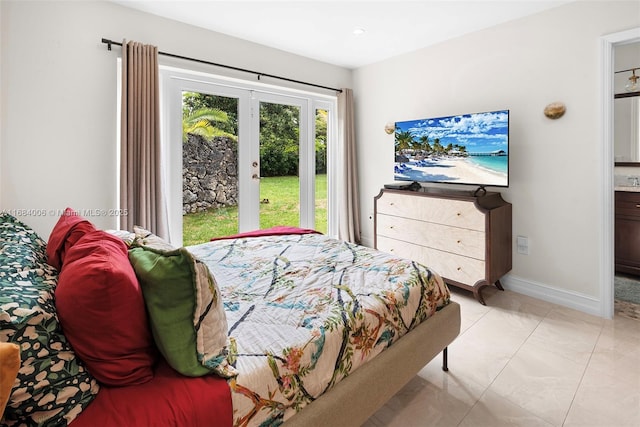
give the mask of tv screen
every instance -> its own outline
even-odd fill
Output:
[[[414,181],[422,183],[445,183],[483,186],[509,187],[509,110],[485,112],[398,122],[395,123],[395,156],[394,177],[395,181]]]

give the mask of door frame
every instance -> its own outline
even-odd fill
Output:
[[[601,37],[600,49],[601,67],[601,97],[600,101],[602,122],[601,129],[601,145],[602,149],[601,164],[602,173],[600,195],[603,223],[600,233],[601,247],[600,255],[601,263],[600,292],[601,310],[602,317],[612,319],[614,314],[614,277],[615,273],[614,262],[614,154],[613,133],[613,99],[614,89],[613,85],[614,77],[614,49],[616,45],[621,45],[640,41],[640,27],[611,34]]]
[[[335,170],[337,159],[337,150],[329,147],[337,145],[337,96],[333,96],[253,82],[170,67],[160,66],[161,89],[162,141],[182,141],[182,90],[190,90],[211,93],[211,84],[216,87],[215,95],[239,97],[238,112],[239,116],[238,131],[238,140],[257,138],[259,130],[259,110],[251,111],[261,100],[278,99],[286,103],[293,100],[301,100],[291,105],[304,105],[308,112],[315,112],[317,108],[329,110],[333,119],[327,123],[327,136],[329,140],[327,158],[327,178]],[[169,144],[163,142],[164,171],[169,229],[169,239],[172,244],[182,246],[183,239],[182,218],[182,144]],[[259,185],[250,179],[242,180],[241,176],[250,177],[259,173],[259,154],[252,150],[238,150],[238,184],[239,232],[247,231],[259,228],[259,217],[256,215],[257,224],[243,216],[242,212],[255,203],[255,209],[259,210]],[[327,198],[328,207],[328,236],[337,237],[337,193],[332,179],[329,183]],[[312,202],[315,198],[314,179],[307,179],[300,182],[300,204],[305,199],[313,212]],[[315,114],[307,114],[308,120],[304,125],[301,120],[301,133],[315,137]],[[311,153],[301,152],[301,166],[303,162],[315,172],[315,153],[312,149]],[[310,228],[316,218],[312,214],[303,219],[301,211],[301,224]],[[258,158],[258,167],[253,166],[253,158]],[[251,114],[258,116],[252,120]],[[243,134],[242,128],[248,131]],[[260,150],[257,143],[255,149]]]

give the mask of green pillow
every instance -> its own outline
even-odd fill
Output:
[[[129,258],[139,280],[149,314],[153,336],[157,346],[169,364],[177,371],[186,376],[201,376],[214,372],[223,377],[230,377],[236,375],[235,369],[228,363],[227,356],[228,331],[226,317],[217,284],[206,265],[192,256],[185,248],[173,249],[159,249],[155,247],[143,246],[138,240],[129,251]]]

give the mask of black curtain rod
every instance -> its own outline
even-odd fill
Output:
[[[341,89],[334,88],[326,86],[306,82],[260,72],[242,68],[202,60],[183,56],[164,52],[158,51],[159,55],[201,63],[234,70],[244,72],[255,74],[258,76],[258,81],[263,76],[305,85],[325,89],[332,90],[341,93]],[[112,50],[112,45],[122,46],[122,43],[107,39],[102,38],[102,43],[107,45],[109,51]]]

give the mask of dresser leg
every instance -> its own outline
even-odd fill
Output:
[[[481,287],[477,286],[473,288],[473,292],[474,296],[478,302],[479,302],[483,305],[487,305],[486,304],[480,292]]]
[[[473,292],[474,296],[478,302],[479,302],[483,305],[487,305],[486,304],[483,297],[480,292],[481,289],[486,286],[490,286],[485,282],[481,282],[483,283],[477,284],[473,287]],[[504,291],[504,289],[502,285],[499,280],[495,282],[495,284],[496,288],[502,291]]]

